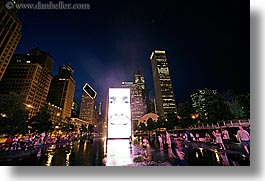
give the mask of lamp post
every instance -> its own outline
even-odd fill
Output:
[[[26,121],[28,125],[28,132],[30,133],[32,128],[30,124],[29,126],[29,121],[32,117],[33,115],[33,111],[34,107],[30,104],[28,104],[24,103],[24,104],[29,110],[28,120]]]
[[[31,118],[33,115],[33,111],[34,107],[30,104],[25,104],[24,102],[24,104],[29,110],[29,114],[28,119],[32,119]]]

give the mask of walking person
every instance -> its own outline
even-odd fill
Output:
[[[239,130],[237,132],[237,138],[240,143],[241,147],[242,145],[247,154],[251,153],[249,152],[250,140],[250,134],[245,130],[244,130],[242,126],[239,126]]]

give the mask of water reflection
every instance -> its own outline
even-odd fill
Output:
[[[108,140],[104,138],[96,138],[91,142],[75,142],[70,145],[60,146],[56,146],[54,145],[47,148],[38,150],[38,152],[35,156],[22,160],[15,160],[7,162],[0,162],[0,165],[25,165],[54,166],[136,166],[155,165],[159,166],[166,165],[174,165],[173,154],[171,150],[161,148],[158,143],[154,143],[152,147],[142,148],[142,145],[138,142],[130,147],[128,139],[124,139]],[[229,152],[219,151],[215,149],[205,149],[201,147],[197,148],[193,147],[190,145],[184,145],[187,152],[187,157],[188,165],[193,166],[240,166],[244,165],[249,166],[250,164],[249,158],[241,154],[237,154]]]
[[[220,156],[222,161],[222,165],[225,166],[230,166],[229,159],[228,161],[227,153],[225,152],[221,153]]]
[[[107,143],[107,157],[106,166],[125,166],[133,163],[133,152],[132,154],[130,150],[131,150],[128,139],[116,139],[114,140],[108,140]]]

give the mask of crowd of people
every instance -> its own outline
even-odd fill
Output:
[[[5,142],[0,145],[0,151],[22,150],[26,150],[53,144],[65,144],[69,143],[73,141],[77,141],[78,139],[78,137],[71,133],[64,135],[60,134],[55,136],[53,136],[50,134],[46,134],[46,132],[44,132],[40,134],[31,134],[23,136],[16,135],[12,137],[8,137],[5,141]]]
[[[211,132],[206,132],[202,137],[198,132],[194,133],[190,131],[179,132],[176,134],[171,134],[168,132],[159,133],[157,137],[157,141],[159,145],[160,150],[163,150],[167,149],[169,158],[174,159],[176,164],[179,165],[188,165],[187,158],[187,151],[185,147],[184,146],[183,142],[200,142],[218,145],[219,149],[224,151],[228,149],[231,149],[229,144],[232,144],[230,134],[228,130],[223,128],[219,130],[217,129]],[[238,130],[236,136],[237,139],[240,144],[245,152],[249,155],[250,153],[250,135],[248,131],[246,130],[241,126],[240,125]],[[149,143],[147,137],[144,137],[142,141],[142,146],[144,149],[147,147],[147,143]],[[143,153],[146,153],[146,149],[145,152]]]
[[[202,142],[206,143],[217,144],[218,145],[220,150],[223,150],[230,149],[231,140],[230,134],[228,130],[224,128],[220,129],[213,130],[210,134],[210,132],[205,132],[204,135],[200,135],[197,131],[195,134],[188,130],[184,132],[179,132],[179,133],[175,135],[178,139],[182,140],[185,142]],[[250,139],[250,135],[248,131],[244,130],[245,129],[241,126],[237,127],[239,128],[236,135],[235,135],[237,140],[244,149],[245,150],[248,155],[249,153]]]

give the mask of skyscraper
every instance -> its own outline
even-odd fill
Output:
[[[79,102],[77,100],[73,100],[72,107],[71,119],[72,118],[79,118],[79,112],[80,114],[79,107],[80,109]]]
[[[5,2],[1,2],[0,5],[0,80],[1,82],[3,76],[12,57],[19,42],[21,38],[21,34],[22,24],[18,18],[15,10],[10,10],[6,9],[5,4]]]
[[[134,75],[134,81],[132,82],[122,82],[122,87],[125,87],[130,88],[131,100],[131,112],[132,126],[133,130],[135,130],[138,122],[138,119],[142,117],[147,111],[146,99],[145,84],[144,76],[141,74],[139,70],[137,70]]]
[[[97,93],[87,82],[83,87],[82,96],[82,98],[80,108],[80,113],[79,118],[87,122],[87,124],[91,124],[95,125],[97,123],[95,119],[96,115],[95,106],[95,101]]]
[[[147,111],[146,99],[145,80],[143,75],[141,74],[139,70],[137,70],[134,75],[134,85],[132,93],[133,96],[131,109],[132,113],[133,129],[136,129],[136,125],[138,124],[138,119],[145,115]]]
[[[166,54],[166,52],[162,50],[154,50],[151,55],[150,60],[151,60],[153,76],[155,92],[156,107],[158,112],[158,115],[163,119],[165,119],[169,113],[176,113],[176,104],[174,95],[173,90],[172,82],[170,76],[168,64]]]
[[[51,73],[54,62],[48,52],[41,51],[39,48],[36,48],[31,50],[25,54],[15,54],[12,58],[0,83],[0,94],[7,94],[11,92],[15,92],[24,95],[24,103],[28,108],[32,109],[31,114],[32,116],[39,112],[41,107],[45,105],[48,92],[52,78],[53,77]]]
[[[73,78],[74,69],[69,65],[63,65],[59,67],[58,73],[52,80],[47,99],[47,101],[63,109],[62,116],[62,120],[64,120],[67,118],[71,118],[72,106],[74,98],[75,88],[75,82]]]

